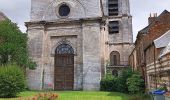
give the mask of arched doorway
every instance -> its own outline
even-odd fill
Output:
[[[62,44],[58,46],[55,51],[55,72],[54,76],[55,74],[54,79],[55,77],[54,82],[55,90],[73,90],[74,80],[74,51],[72,47],[70,45],[66,44]]]

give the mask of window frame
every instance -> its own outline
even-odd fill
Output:
[[[119,0],[108,0],[108,16],[118,16],[119,14]],[[113,7],[113,5],[114,5],[114,6]]]
[[[120,26],[119,28],[120,24],[120,22],[118,21],[109,21],[108,30],[110,35],[111,34],[116,34],[120,32],[120,28],[119,30]]]

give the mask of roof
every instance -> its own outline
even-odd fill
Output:
[[[159,21],[161,16],[162,16],[167,13],[170,13],[169,11],[165,10],[156,18],[156,19],[147,26],[141,30],[139,31],[137,36],[141,34],[145,34],[149,32],[148,31],[150,27],[151,26],[157,21]]]
[[[168,31],[160,37],[155,40],[154,41],[155,47],[158,48],[163,48],[160,54],[159,53],[159,58],[163,57],[165,55],[170,53],[170,30]]]
[[[156,47],[157,48],[161,48],[165,47],[169,44],[170,40],[170,30],[168,31],[160,37],[155,40],[154,39],[154,43]]]
[[[3,20],[8,19],[4,13],[0,11],[0,20]]]
[[[166,47],[165,50],[164,48],[162,52],[161,52],[159,57],[164,57],[162,56],[166,55],[170,53],[170,41],[169,43]]]

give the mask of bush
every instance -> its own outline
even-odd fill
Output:
[[[142,76],[138,74],[134,74],[129,78],[127,79],[128,91],[133,94],[139,93],[143,93],[144,91],[144,80],[140,77]]]
[[[16,65],[8,64],[9,65],[1,66],[0,69],[0,97],[14,97],[19,93],[23,91],[25,87],[25,79],[23,71],[17,66]]]
[[[121,75],[117,77],[115,77],[109,73],[101,80],[100,86],[101,86],[101,91],[123,92],[122,93],[128,93],[133,91],[137,91],[137,90],[135,90],[136,89],[140,88],[141,90],[144,90],[144,84],[143,85],[144,81],[141,78],[136,79],[136,77],[132,77],[133,75],[138,75],[137,72],[134,72],[130,68],[126,69],[121,72]],[[138,82],[141,82],[141,80],[142,80],[142,83],[140,83],[139,87],[136,86],[135,84],[137,84],[134,82],[134,84],[133,83],[132,81],[134,80]],[[129,81],[131,81],[131,82],[129,82],[129,84],[127,84],[128,79],[129,79]],[[134,85],[137,87],[133,88],[134,87]],[[129,79],[130,78],[132,77],[132,79]],[[135,78],[135,79],[134,78]],[[131,82],[132,82],[132,83]],[[134,89],[134,90],[133,89]]]
[[[117,82],[118,80],[117,84],[118,82],[117,86],[119,91],[118,92],[128,93],[127,79],[132,76],[135,72],[132,71],[131,68],[127,68],[129,69],[124,69],[121,73],[120,77],[119,75]]]
[[[101,86],[100,89],[102,91],[117,91],[116,85],[117,83],[117,78],[112,76],[111,74],[107,74],[106,77],[101,80],[100,85]]]

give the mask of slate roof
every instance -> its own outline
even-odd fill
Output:
[[[170,53],[170,41],[169,43],[160,55],[160,57],[161,57]]]
[[[169,44],[170,40],[170,30],[168,31],[160,37],[155,40],[154,39],[154,43],[156,47],[156,48],[160,48],[165,47]]]
[[[170,30],[168,31],[160,37],[158,39],[154,40],[155,47],[158,48],[164,48],[160,54],[159,56],[160,58],[164,56],[165,55],[170,53]]]

